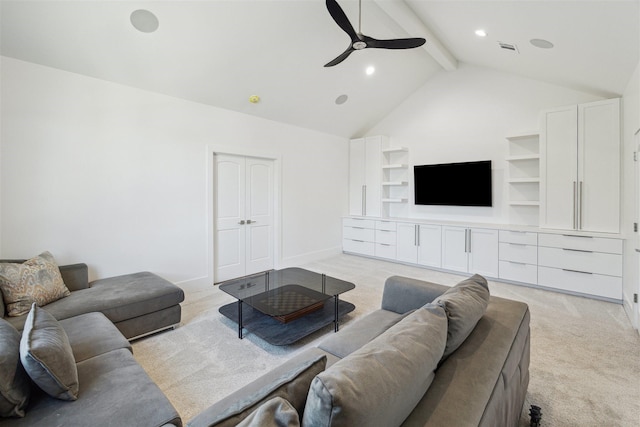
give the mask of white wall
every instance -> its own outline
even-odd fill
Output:
[[[636,182],[635,169],[637,165],[633,160],[633,152],[637,150],[636,146],[640,140],[640,136],[634,135],[640,128],[640,61],[624,92],[622,109],[623,119],[622,135],[623,139],[623,192],[622,196],[623,210],[622,233],[626,238],[624,252],[624,295],[625,307],[628,313],[638,310],[638,306],[632,303],[634,293],[640,293],[639,274],[639,265],[638,260],[640,256],[635,250],[640,247],[640,239],[633,229],[633,223],[639,221],[638,215],[639,187],[640,183]],[[633,322],[637,322],[636,314],[631,316]]]
[[[461,63],[456,71],[448,72],[444,71],[430,80],[418,91],[366,134],[371,135],[390,135],[393,145],[409,147],[409,165],[484,160],[493,160],[493,181],[494,204],[493,208],[413,206],[413,172],[410,168],[410,198],[408,212],[408,217],[487,223],[509,223],[509,213],[504,195],[505,158],[507,151],[506,135],[538,130],[538,115],[541,109],[602,99],[601,97],[481,67]]]
[[[341,216],[347,212],[348,145],[345,139],[225,110],[190,102],[8,58],[2,58],[1,213],[2,257],[29,257],[49,249],[60,263],[87,262],[92,279],[148,269],[175,282],[197,281],[208,276],[208,264],[213,256],[208,250],[207,202],[211,186],[207,184],[208,146],[233,146],[245,152],[273,153],[281,159],[281,256],[283,265],[340,250],[341,242]]]

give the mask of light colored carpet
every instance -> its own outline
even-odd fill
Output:
[[[530,383],[520,426],[529,426],[528,409],[532,403],[542,408],[542,426],[640,426],[640,338],[629,322],[621,305],[490,281],[490,290],[493,295],[523,301],[529,305],[531,313],[531,350]],[[248,333],[242,341],[237,338],[237,327],[217,312],[219,306],[235,300],[215,287],[201,291],[188,293],[183,304],[183,321],[179,328],[136,341],[133,345],[135,357],[168,397],[186,422],[213,403],[248,383],[307,347],[315,345],[333,331],[331,325],[293,346],[283,347],[271,346]],[[355,304],[357,309],[342,319],[341,327],[346,327],[355,320],[379,307],[385,279],[392,275],[403,275],[452,286],[465,277],[446,273],[348,255],[339,256],[301,266],[355,283],[357,287],[342,298]]]

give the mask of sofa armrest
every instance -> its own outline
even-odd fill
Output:
[[[391,276],[385,282],[381,307],[382,309],[402,314],[421,307],[425,304],[431,302],[437,297],[444,293],[450,287],[421,280],[398,276]]]
[[[81,289],[85,289],[89,287],[88,278],[88,268],[86,264],[82,263],[76,264],[59,266],[60,273],[65,284],[70,291],[76,291]]]

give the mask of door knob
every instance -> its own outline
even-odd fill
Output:
[[[255,223],[257,221],[247,220],[246,223],[249,224]]]
[[[238,224],[240,225],[244,225],[245,224],[245,220],[240,220]]]

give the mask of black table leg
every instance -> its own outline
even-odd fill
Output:
[[[334,332],[338,332],[339,328],[339,324],[338,320],[339,314],[339,295],[334,295]]]
[[[243,331],[242,310],[242,300],[238,300],[238,335],[239,339],[243,339],[243,334],[242,329]]]

